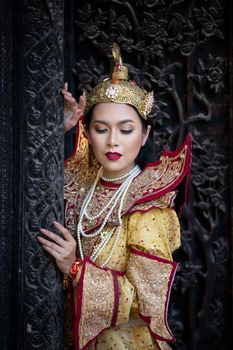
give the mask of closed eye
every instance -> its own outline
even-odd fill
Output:
[[[99,133],[104,133],[108,130],[106,129],[96,129],[96,132]]]
[[[124,134],[129,134],[133,132],[133,129],[128,129],[130,130],[122,130],[120,131]]]

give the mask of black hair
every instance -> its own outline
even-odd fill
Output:
[[[145,134],[147,131],[148,126],[151,126],[150,132],[146,142],[144,146],[142,146],[135,160],[135,164],[137,164],[142,170],[146,165],[147,163],[154,162],[155,160],[155,154],[153,136],[153,125],[150,119],[145,120],[145,119],[141,117],[134,106],[130,105],[128,105],[136,111],[142,125],[142,129]],[[92,117],[93,108],[85,115],[84,122],[85,125],[87,130],[89,129]]]
[[[153,125],[150,119],[146,120],[139,116],[142,126],[143,132],[145,132],[146,134],[148,126],[152,127],[151,128],[146,142],[144,146],[142,146],[135,160],[135,163],[142,169],[144,168],[147,163],[154,162],[155,160],[155,154],[153,136]]]

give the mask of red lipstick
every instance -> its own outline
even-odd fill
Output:
[[[105,153],[105,154],[107,158],[107,159],[112,160],[116,160],[121,159],[119,158],[123,155],[122,154],[115,152],[109,152]]]

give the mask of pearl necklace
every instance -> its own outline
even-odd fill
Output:
[[[141,172],[140,168],[136,166],[126,175],[128,176],[126,179],[116,191],[109,201],[99,212],[99,213],[93,216],[87,213],[87,209],[90,203],[93,196],[102,173],[102,167],[98,172],[94,183],[83,202],[80,212],[80,216],[79,221],[77,227],[77,240],[81,258],[83,259],[84,255],[81,240],[81,236],[86,238],[90,238],[95,237],[103,232],[104,229],[107,224],[109,218],[116,206],[119,201],[120,201],[118,212],[118,221],[119,223],[117,229],[115,241],[111,250],[108,256],[104,262],[100,267],[105,267],[111,258],[119,240],[120,236],[121,226],[122,222],[121,213],[123,205],[124,200],[129,187],[134,178]],[[107,209],[108,212],[103,222],[98,230],[91,234],[85,234],[82,223],[85,216],[90,222],[100,217]],[[116,228],[112,228],[111,230],[107,232],[99,244],[94,250],[90,258],[93,261],[97,261],[96,260],[102,252],[110,240]],[[110,208],[108,207],[112,204]]]
[[[116,182],[120,180],[124,179],[129,176],[135,171],[135,166],[132,170],[125,174],[121,176],[114,178],[107,178],[102,175],[101,174],[101,179],[105,181],[106,182]]]

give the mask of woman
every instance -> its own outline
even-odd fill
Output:
[[[175,340],[167,323],[167,312],[170,292],[177,264],[172,261],[172,253],[180,246],[180,230],[178,218],[174,210],[174,201],[177,194],[177,187],[189,173],[190,161],[190,136],[177,151],[170,153],[165,151],[159,161],[151,163],[151,124],[148,116],[152,108],[153,98],[152,93],[147,93],[128,79],[127,67],[123,66],[118,47],[114,46],[113,51],[115,66],[111,79],[106,80],[96,86],[85,99],[80,97],[79,107],[65,85],[63,92],[67,109],[74,112],[65,120],[65,129],[68,130],[78,122],[76,144],[74,154],[66,161],[65,172],[66,228],[55,221],[54,226],[62,233],[62,238],[45,229],[40,229],[45,237],[38,237],[44,249],[53,256],[59,269],[67,276],[72,303],[74,350],[89,349],[108,350],[112,349],[123,350],[171,349],[166,342]],[[81,117],[84,110],[85,118]]]

